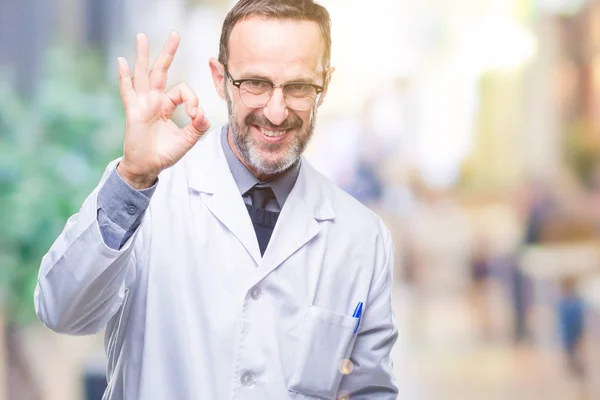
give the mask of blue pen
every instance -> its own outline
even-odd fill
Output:
[[[359,302],[356,307],[353,314],[353,317],[358,319],[356,326],[354,330],[354,334],[356,334],[357,331],[360,324],[361,317],[362,315],[363,303],[361,302]]]

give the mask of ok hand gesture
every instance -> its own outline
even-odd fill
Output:
[[[131,76],[128,62],[122,57],[118,57],[118,69],[120,81],[120,93],[126,116],[126,126],[124,138],[124,155],[117,169],[121,177],[134,188],[141,189],[152,186],[161,171],[173,165],[186,154],[209,128],[210,124],[205,117],[203,110],[198,107],[198,98],[186,82],[180,83],[168,91],[165,91],[168,72],[179,44],[179,35],[172,31],[151,70],[148,72],[149,60],[148,40],[144,34],[137,34],[137,51],[133,76]],[[185,102],[185,111],[192,121],[182,128],[178,127],[170,118],[175,109]]]

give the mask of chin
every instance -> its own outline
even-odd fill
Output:
[[[267,175],[271,175],[280,173],[288,169],[292,165],[294,164],[295,160],[290,161],[279,157],[275,158],[269,157],[261,157],[260,160],[256,160],[251,164],[261,173]]]

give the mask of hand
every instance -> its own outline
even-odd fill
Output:
[[[210,124],[205,117],[203,110],[198,107],[198,97],[185,82],[180,83],[168,91],[165,91],[168,70],[171,65],[179,43],[179,35],[172,31],[150,72],[148,72],[149,54],[147,37],[143,34],[137,34],[137,51],[133,78],[130,74],[130,69],[126,60],[120,56],[117,61],[120,83],[120,91],[126,117],[126,126],[124,138],[124,155],[117,169],[121,177],[134,188],[141,189],[152,186],[161,171],[173,165],[183,157],[209,128]],[[185,102],[185,111],[192,121],[180,129],[170,118],[175,109]]]

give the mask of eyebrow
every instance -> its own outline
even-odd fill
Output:
[[[237,80],[252,79],[257,79],[267,81],[272,83],[273,81],[269,78],[261,74],[257,73],[249,72],[244,72]],[[293,83],[304,83],[315,84],[317,79],[314,79],[303,77],[299,78],[295,78],[291,80],[284,82],[284,84]]]

